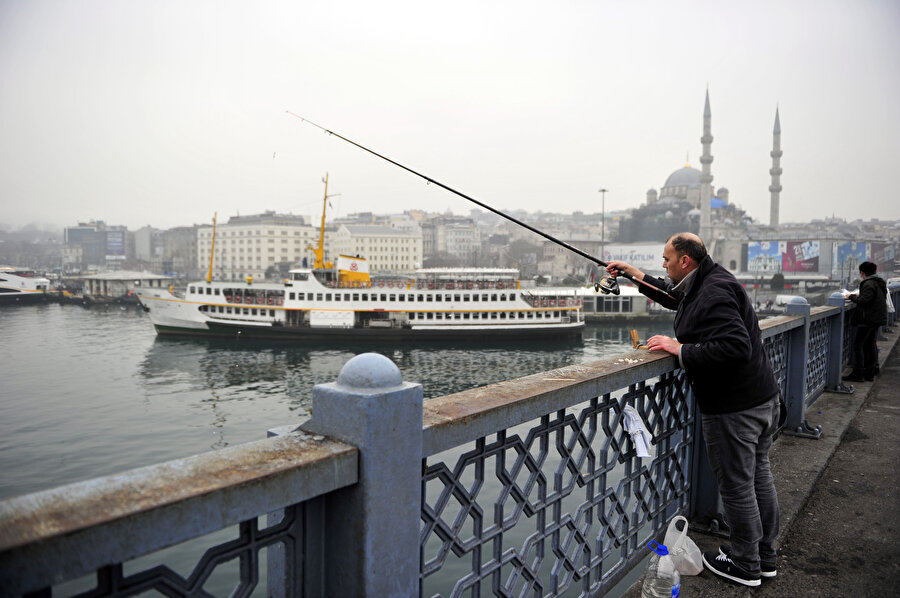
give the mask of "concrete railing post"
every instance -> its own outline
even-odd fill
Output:
[[[818,438],[821,433],[821,426],[813,428],[808,424],[805,418],[806,402],[806,379],[809,348],[810,306],[804,297],[793,297],[787,305],[786,310],[786,315],[802,316],[804,321],[803,325],[788,331],[787,356],[787,395],[784,399],[787,407],[787,420],[784,427],[784,434],[813,438]]]
[[[356,446],[359,450],[359,480],[357,484],[334,492],[325,497],[324,518],[325,539],[323,564],[324,596],[403,597],[418,595],[420,550],[418,537],[421,514],[423,393],[421,385],[403,382],[400,371],[388,358],[374,353],[366,353],[353,358],[344,365],[335,383],[317,385],[313,391],[312,419],[301,426],[305,431],[330,436]]]
[[[830,322],[828,342],[829,350],[826,368],[826,391],[840,393],[852,393],[852,388],[849,388],[842,383],[843,362],[843,349],[845,310],[845,299],[841,293],[835,292],[828,298],[827,306],[839,307],[840,311],[830,317]]]

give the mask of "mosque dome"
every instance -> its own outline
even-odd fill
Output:
[[[665,188],[676,187],[699,187],[700,181],[701,171],[686,165],[686,166],[672,173],[667,179],[664,185]]]

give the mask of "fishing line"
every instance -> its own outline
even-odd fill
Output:
[[[538,229],[453,188],[362,145],[297,114],[287,109],[286,113],[323,131],[357,147],[408,172],[471,202],[516,224],[600,266],[607,267],[608,263],[593,256],[580,249],[560,240],[545,232]],[[620,271],[618,275],[623,277],[638,285],[643,285],[664,294],[673,299],[672,295],[646,282],[636,279],[626,272]]]

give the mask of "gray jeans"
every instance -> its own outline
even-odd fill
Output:
[[[770,402],[740,412],[724,414],[702,415],[702,427],[711,467],[716,477],[725,512],[726,521],[730,527],[731,557],[736,564],[752,574],[759,574],[761,562],[773,567],[776,563],[776,541],[779,529],[779,507],[768,455],[777,425],[779,412],[779,403],[776,395]]]

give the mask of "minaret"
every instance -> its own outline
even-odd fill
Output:
[[[711,164],[713,160],[711,153],[711,145],[713,138],[711,131],[711,113],[708,92],[707,88],[703,118],[703,135],[701,139],[703,150],[700,160],[702,166],[700,179],[700,227],[699,234],[702,240],[709,246],[711,240],[711,211],[712,185]]]
[[[769,187],[771,199],[770,200],[770,227],[779,227],[779,220],[780,194],[782,188],[780,181],[780,177],[782,173],[782,169],[780,166],[780,159],[782,155],[780,138],[781,134],[779,112],[777,107],[773,135],[773,148],[769,155],[772,157],[772,167],[769,171],[771,178],[771,184]]]

